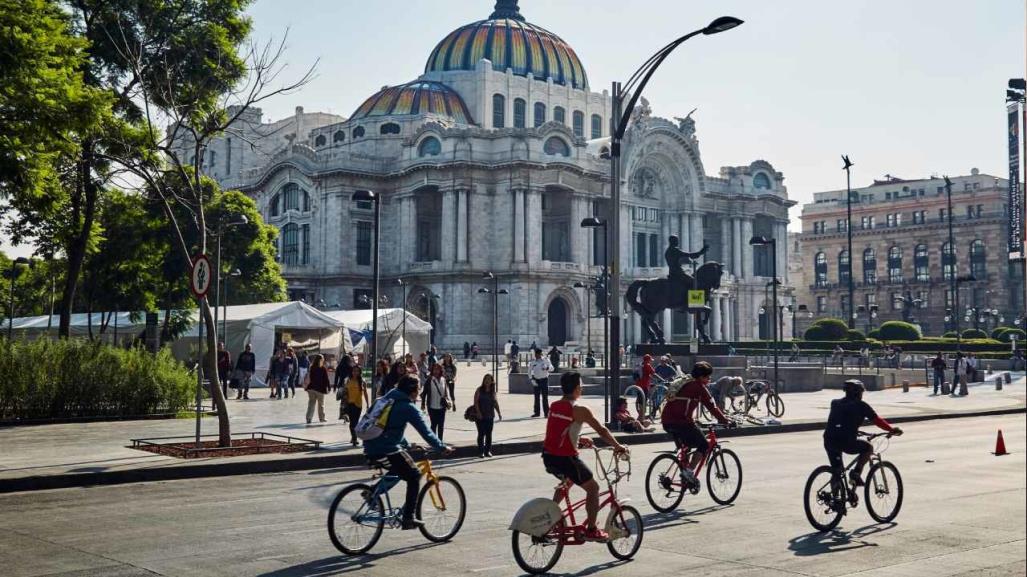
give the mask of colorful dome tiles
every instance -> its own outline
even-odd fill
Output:
[[[475,124],[466,105],[458,93],[441,83],[421,80],[385,88],[369,98],[352,114],[351,120],[374,117],[432,114],[449,116],[458,124]]]

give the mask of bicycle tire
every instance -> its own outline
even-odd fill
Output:
[[[709,412],[703,404],[700,404],[700,412],[699,416],[702,421],[709,422],[713,419]]]
[[[706,485],[711,498],[720,505],[729,505],[737,499],[742,486],[743,475],[741,462],[737,455],[729,449],[720,449],[706,462]],[[721,480],[721,475],[732,476],[731,461],[737,467],[737,483],[732,491],[726,496],[718,495],[714,488],[714,480]]]
[[[680,479],[680,465],[676,454],[662,454],[652,461],[647,471],[645,484],[647,500],[656,511],[663,513],[669,512],[677,508],[683,499],[685,489]],[[655,498],[662,492],[666,494],[665,501],[658,504]],[[676,486],[671,483],[678,482]]]
[[[426,483],[419,492],[416,509],[418,518],[423,522],[418,529],[430,542],[445,542],[453,538],[459,531],[465,519],[466,513],[466,498],[462,487],[455,479],[445,476],[440,476],[435,483]],[[454,523],[448,531],[442,534],[433,533],[433,529],[429,528],[430,523],[424,513],[425,500],[428,496],[428,504],[434,507],[428,492],[433,486],[451,486],[459,507]],[[450,510],[451,506],[457,504],[451,502],[454,496],[450,496],[446,503],[446,511]]]
[[[562,553],[564,545],[559,539],[545,543],[541,542],[549,537],[536,538],[524,533],[514,530],[511,537],[511,544],[514,557],[519,567],[527,573],[538,575],[548,573],[558,561]],[[551,555],[543,564],[530,564],[521,550],[521,540],[532,547],[553,547]],[[562,519],[557,522],[553,529],[563,529],[566,522]]]
[[[874,520],[880,523],[888,523],[894,520],[901,508],[903,499],[903,486],[902,479],[897,468],[891,462],[883,461],[872,465],[865,480],[864,499],[869,513]],[[880,498],[881,494],[879,490],[883,485],[888,494],[895,494],[891,511],[880,511],[871,497]],[[893,476],[893,480],[889,481],[887,477],[889,472]]]
[[[636,554],[640,547],[644,536],[644,523],[641,514],[633,507],[629,505],[620,507],[620,514],[624,519],[624,524],[628,525],[627,529],[630,536],[638,535],[631,545],[627,552],[620,551],[614,546],[623,539],[612,539],[607,541],[607,545],[608,549],[613,556],[620,560],[630,560]],[[615,514],[610,521],[619,527],[622,525]],[[633,534],[630,526],[633,522],[638,532]]]
[[[813,504],[819,508],[825,506],[817,494],[811,494],[812,491],[820,492],[822,487],[818,478],[825,474],[827,475],[828,484],[832,483],[833,473],[831,466],[823,465],[816,468],[809,476],[806,483],[804,493],[804,507],[807,519],[814,528],[821,532],[827,532],[833,530],[840,522],[843,515],[843,511],[837,510],[833,511],[833,516],[827,522],[823,522],[814,516],[814,513],[811,507]],[[811,496],[813,499],[811,503]]]
[[[340,552],[350,555],[357,555],[365,553],[377,543],[381,536],[384,526],[384,505],[380,496],[375,497],[375,507],[380,513],[370,537],[365,544],[356,547],[344,544],[336,533],[335,520],[339,506],[343,501],[344,497],[355,491],[366,491],[369,495],[375,490],[368,484],[354,484],[342,489],[333,501],[330,507],[327,524],[329,536],[332,543]]]
[[[766,406],[769,414],[777,418],[781,417],[784,413],[785,410],[784,403],[779,394],[772,392],[767,395]]]

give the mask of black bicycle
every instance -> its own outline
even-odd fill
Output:
[[[826,532],[835,528],[848,510],[859,505],[858,488],[851,484],[848,473],[859,460],[856,456],[843,471],[836,471],[829,465],[818,466],[810,475],[805,486],[804,505],[806,516],[813,527],[819,531]],[[890,432],[870,434],[861,431],[856,434],[873,443],[874,449],[864,487],[864,499],[870,516],[879,523],[888,523],[895,519],[901,507],[903,498],[903,484],[898,469],[890,462],[883,460],[881,454],[888,448],[889,440],[894,434]]]

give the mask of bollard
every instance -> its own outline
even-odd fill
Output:
[[[896,385],[896,374],[891,372],[890,377],[890,386],[893,387]]]
[[[1003,379],[1000,377],[996,377],[995,382],[995,391],[999,391],[1003,390]]]
[[[903,380],[902,383],[902,387],[903,393],[908,393],[909,391],[910,384],[908,380]]]
[[[1009,372],[1005,372],[1003,376],[1004,376],[1004,380],[1005,384],[1011,384],[1011,375]]]
[[[949,395],[951,391],[950,384],[948,381],[943,381],[941,388],[941,394],[944,395]]]

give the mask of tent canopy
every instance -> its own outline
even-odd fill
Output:
[[[381,342],[379,352],[384,353],[390,350],[395,355],[405,352],[418,352],[427,350],[430,344],[432,325],[406,310],[398,308],[378,309],[378,332]],[[325,311],[323,313],[341,322],[348,330],[343,333],[355,332],[369,334],[372,328],[373,312],[370,308],[350,310]],[[362,345],[359,339],[347,334],[343,338],[348,340],[346,350],[361,349]]]

